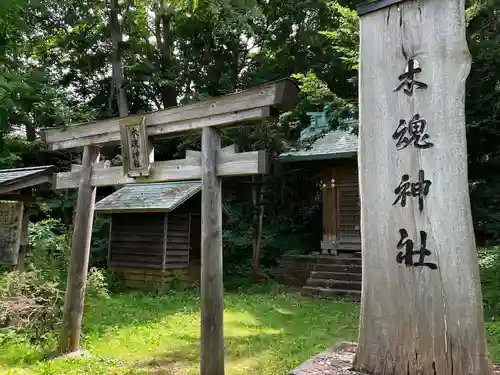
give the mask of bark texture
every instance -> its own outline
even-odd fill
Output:
[[[470,68],[470,58],[465,35],[465,0],[411,0],[361,16],[360,111],[360,151],[359,155],[363,260],[363,283],[359,343],[354,365],[355,369],[381,375],[492,375],[492,367],[485,339],[482,303],[475,243],[469,203],[464,105],[465,84]],[[398,152],[393,134],[402,119],[408,123],[416,113],[427,121],[426,131],[435,147],[420,150],[412,144]],[[432,252],[424,260],[437,264],[437,270],[426,267],[408,267],[395,261],[398,253],[397,245],[401,238],[399,230],[405,228],[417,251],[421,245],[420,230],[427,233],[426,248]],[[406,196],[406,207],[393,203],[398,196],[394,193],[404,174],[408,174],[411,182],[418,182],[420,169],[431,184],[421,212],[417,197]],[[394,91],[401,83],[397,76],[404,73],[409,59],[417,59],[422,70],[414,78],[428,85],[427,89],[417,89],[411,97],[402,90]],[[419,255],[414,255],[414,262],[418,262]]]
[[[252,264],[254,279],[257,283],[261,281],[260,268],[260,255],[263,226],[264,210],[263,198],[264,194],[264,182],[262,177],[258,183],[256,176],[252,176],[252,199],[254,211],[254,222],[253,241]]]
[[[111,94],[112,96],[113,90],[116,94],[116,99],[120,117],[124,117],[128,116],[128,106],[126,93],[124,85],[124,77],[121,56],[122,33],[118,17],[119,13],[119,5],[118,0],[111,0],[110,5],[110,20],[111,36],[113,48],[113,53],[111,58],[113,89]]]

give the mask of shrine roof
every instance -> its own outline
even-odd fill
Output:
[[[52,178],[52,174],[54,170],[54,166],[48,165],[50,166],[43,166],[0,170],[0,193],[7,193],[34,186],[49,183]]]
[[[135,184],[125,185],[124,187],[96,203],[94,210],[104,212],[124,212],[145,211],[168,212],[172,211],[201,191],[201,181],[185,181],[181,182],[155,183]]]
[[[351,158],[356,157],[358,149],[358,136],[350,130],[333,130],[319,136],[315,141],[310,144],[301,146],[291,151],[280,154],[279,157],[280,161],[285,162],[316,160],[338,159],[343,158]]]

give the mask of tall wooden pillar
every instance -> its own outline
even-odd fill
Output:
[[[201,326],[200,371],[201,375],[224,375],[223,307],[223,272],[222,237],[222,211],[221,188],[221,178],[217,176],[217,153],[221,148],[221,138],[216,128],[204,127],[202,133],[201,169],[202,187],[202,208],[201,227],[202,231],[201,248]]]
[[[95,196],[96,188],[90,184],[92,166],[99,161],[100,151],[98,147],[92,146],[84,146],[75,217],[70,260],[66,293],[65,298],[63,318],[63,327],[60,339],[60,353],[67,353],[79,350],[81,328],[84,305],[84,299],[90,251],[92,228],[94,214]]]
[[[471,60],[466,41],[465,0],[380,0],[371,2],[360,8],[360,112],[359,157],[363,262],[363,279],[358,352],[354,363],[355,369],[378,375],[492,375],[492,368],[485,337],[482,303],[477,256],[469,201],[465,117],[465,82],[469,72]]]
[[[29,220],[31,207],[32,193],[32,188],[27,188],[23,193],[27,194],[23,200],[23,208],[21,230],[19,252],[17,268],[21,272],[25,270],[25,259],[29,242]]]

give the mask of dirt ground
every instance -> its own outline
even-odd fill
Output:
[[[356,345],[351,343],[343,343],[343,344],[319,354],[295,369],[291,371],[289,375],[369,375],[367,374],[349,369],[351,368],[356,350]],[[500,375],[500,365],[494,365],[494,375]]]

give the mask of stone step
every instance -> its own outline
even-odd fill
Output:
[[[350,290],[354,290],[361,291],[361,281],[347,281],[328,279],[322,279],[310,278],[306,281],[306,285],[309,286],[327,288],[333,289]]]
[[[301,291],[301,294],[314,297],[327,298],[344,298],[355,301],[360,301],[361,297],[361,292],[354,290],[348,290],[325,288],[308,286],[304,286]]]
[[[361,282],[362,281],[362,277],[361,273],[356,273],[336,272],[316,271],[312,271],[310,275],[310,278],[315,279],[330,279],[344,281],[357,281]]]
[[[320,264],[316,264],[313,271],[322,272],[350,273],[361,274],[362,270],[361,265],[342,264],[322,263]]]
[[[335,256],[331,255],[333,256],[322,256],[318,261],[319,264],[333,264],[352,265],[361,265],[362,261],[360,257],[339,256]]]

